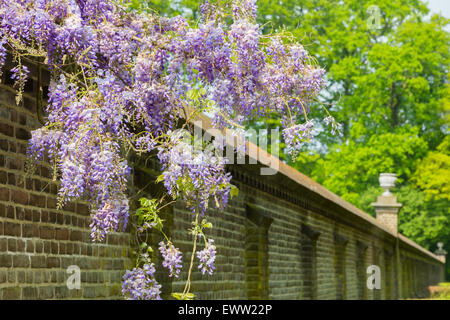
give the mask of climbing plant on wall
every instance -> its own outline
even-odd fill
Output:
[[[11,71],[18,93],[18,104],[29,72],[23,61],[28,58],[50,70],[51,77],[45,123],[43,127],[32,132],[28,153],[34,161],[48,160],[53,164],[55,177],[61,180],[58,196],[58,206],[85,196],[90,199],[92,241],[103,241],[108,233],[126,229],[130,214],[127,185],[132,170],[127,160],[130,153],[140,154],[156,153],[163,172],[156,182],[163,183],[168,192],[159,199],[140,199],[141,206],[133,215],[137,222],[137,235],[151,229],[160,230],[165,240],[159,243],[159,250],[170,277],[179,277],[183,254],[165,233],[159,210],[177,199],[183,199],[192,212],[193,227],[189,231],[194,239],[185,290],[172,296],[179,299],[193,298],[190,288],[190,276],[194,263],[205,274],[213,274],[216,249],[206,230],[213,226],[205,219],[208,205],[223,209],[237,189],[230,184],[231,175],[225,171],[226,160],[215,152],[215,148],[196,148],[176,129],[192,130],[189,120],[204,112],[210,115],[215,128],[242,131],[251,119],[277,114],[282,118],[283,136],[291,154],[295,156],[304,141],[308,139],[313,124],[308,119],[309,108],[324,83],[324,70],[317,66],[301,44],[292,42],[287,34],[263,35],[255,19],[256,9],[255,0],[216,1],[203,3],[200,7],[200,19],[190,22],[179,16],[170,18],[159,16],[138,1],[76,0],[0,0],[0,63],[4,64],[8,51],[16,64]],[[141,243],[135,268],[127,271],[123,278],[122,294],[128,299],[159,299],[161,286],[154,278],[156,265],[150,259],[148,243]],[[333,118],[327,116],[326,122],[337,128]],[[214,141],[215,145],[223,146],[222,141]]]

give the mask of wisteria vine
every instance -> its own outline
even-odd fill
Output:
[[[304,47],[282,34],[262,35],[256,21],[256,0],[205,1],[200,7],[202,15],[199,21],[189,22],[180,16],[168,18],[135,9],[135,1],[89,0],[0,0],[0,67],[10,53],[16,66],[11,70],[19,101],[29,73],[22,59],[30,59],[48,69],[51,74],[46,122],[43,127],[32,132],[28,153],[34,160],[50,160],[61,183],[58,193],[58,207],[81,197],[89,197],[91,213],[91,236],[93,241],[103,241],[108,233],[126,229],[129,213],[127,185],[131,170],[127,157],[130,151],[139,154],[155,152],[162,166],[161,179],[173,200],[183,198],[195,216],[192,231],[194,242],[186,287],[182,294],[173,294],[178,298],[190,298],[190,276],[198,238],[205,239],[204,249],[196,252],[202,274],[213,274],[216,250],[212,240],[203,231],[210,226],[204,217],[210,201],[216,208],[225,208],[232,193],[231,177],[225,170],[225,161],[206,150],[195,150],[172,133],[180,127],[180,120],[193,119],[201,111],[210,115],[216,128],[243,129],[249,120],[279,113],[284,128],[283,135],[290,153],[294,155],[305,141],[311,138],[312,123],[308,118],[309,109],[324,84],[324,70],[317,66]],[[157,216],[163,201],[141,199],[141,210],[136,213],[139,225],[136,231],[140,233],[153,228],[161,231],[166,238],[159,247],[170,276],[178,277],[182,264],[182,253],[163,232],[162,220]],[[160,299],[160,286],[154,278],[155,266],[142,251],[134,269],[124,274],[123,295],[131,299]],[[326,124],[331,123],[333,132],[338,129],[333,118],[327,117]]]

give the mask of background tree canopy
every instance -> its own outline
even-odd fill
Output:
[[[416,0],[380,0],[376,1],[342,0],[338,2],[329,0],[282,0],[278,1],[258,0],[258,21],[264,26],[262,32],[269,33],[273,30],[284,29],[300,41],[327,71],[327,87],[322,92],[320,100],[343,126],[343,136],[330,136],[327,130],[319,130],[314,140],[295,161],[290,161],[285,155],[281,156],[291,165],[320,183],[346,200],[373,215],[374,211],[370,205],[382,191],[379,187],[378,178],[380,172],[396,173],[399,178],[394,192],[403,206],[400,212],[399,231],[433,252],[440,240],[450,252],[450,142],[449,133],[450,89],[448,81],[449,51],[449,33],[444,29],[450,21],[439,15],[430,16],[426,3]],[[148,5],[166,14],[181,14],[197,18],[199,2],[194,0],[166,1],[152,0]],[[320,127],[326,111],[315,111],[310,114],[316,121],[316,126]],[[266,123],[254,123],[255,127],[271,127],[276,120],[268,119]]]

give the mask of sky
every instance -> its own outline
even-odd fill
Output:
[[[430,11],[431,14],[436,13],[438,13],[445,17],[445,18],[450,19],[450,0],[428,0],[428,8],[429,8],[431,12]],[[446,26],[445,30],[449,32],[450,32],[450,24]],[[427,0],[424,1],[427,2]]]
[[[445,17],[450,19],[450,0],[428,0],[428,6],[430,9],[432,13],[439,13]]]

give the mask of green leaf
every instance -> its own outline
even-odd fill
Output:
[[[208,222],[204,224],[203,227],[206,228],[212,228],[212,223]]]
[[[156,180],[156,183],[158,183],[164,180],[164,175],[162,174],[158,176]]]
[[[236,197],[234,196],[238,196],[239,192],[238,186],[237,188],[236,186],[231,184],[230,187],[230,192],[231,198]]]
[[[183,295],[183,293],[173,293],[171,294],[175,299],[180,300],[193,300],[195,296],[195,295],[191,293],[186,293],[188,294]]]

